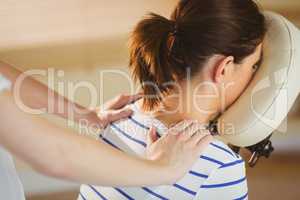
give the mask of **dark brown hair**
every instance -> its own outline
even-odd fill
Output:
[[[170,20],[162,16],[152,13],[138,23],[131,36],[130,55],[130,67],[132,71],[134,79],[142,84],[144,94],[148,96],[152,95],[152,98],[146,98],[144,102],[147,108],[151,109],[157,105],[161,99],[162,95],[169,92],[172,88],[172,84],[164,84],[174,81],[183,80],[189,68],[192,76],[196,73],[200,71],[205,62],[212,56],[217,54],[228,56],[234,56],[236,63],[240,63],[243,59],[254,52],[256,48],[263,40],[266,30],[265,20],[256,3],[251,0],[181,0],[176,7],[171,16]]]

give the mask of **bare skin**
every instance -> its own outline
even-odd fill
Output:
[[[148,152],[147,157],[143,159],[127,155],[101,142],[76,134],[72,131],[58,127],[39,117],[22,112],[13,101],[13,97],[10,91],[0,93],[0,109],[2,113],[0,116],[0,145],[5,147],[8,150],[28,163],[39,172],[47,175],[78,182],[106,186],[138,186],[143,185],[147,186],[173,183],[186,173],[212,139],[208,134],[197,135],[187,134],[189,127],[196,126],[195,122],[179,124],[176,129],[172,129],[163,137],[159,139],[154,137],[154,128],[150,131],[147,150]],[[23,103],[32,108],[47,108],[49,101],[56,107],[59,103],[71,104],[73,108],[87,109],[69,101],[53,91],[49,91],[54,93],[53,98],[49,98],[48,88],[32,78],[28,78],[23,84],[21,90],[21,96]],[[100,124],[103,128],[109,123],[122,118],[130,116],[133,112],[124,107],[133,100],[140,98],[140,95],[123,95],[111,101],[105,113],[99,114],[93,110],[83,115],[79,112],[75,114],[75,120],[86,119]],[[13,83],[22,73],[8,64],[0,62],[0,73]],[[67,118],[68,112],[62,113],[54,113],[64,118]],[[122,163],[122,168],[126,169],[126,175],[120,168],[120,163]],[[133,179],[129,177],[136,177]]]
[[[252,79],[262,59],[262,44],[260,44],[252,54],[248,56],[240,63],[235,63],[234,56],[213,55],[203,67],[203,69],[189,81],[185,80],[179,82],[177,91],[173,91],[168,95],[165,96],[162,101],[157,110],[153,112],[146,112],[162,121],[168,128],[173,124],[183,120],[197,120],[202,124],[206,124],[215,117],[224,111],[236,101],[245,90]],[[144,103],[140,100],[140,106]]]

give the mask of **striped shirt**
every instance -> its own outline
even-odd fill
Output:
[[[236,154],[226,145],[220,141],[214,140],[206,149],[192,168],[181,180],[172,185],[167,185],[152,187],[105,187],[89,185],[82,185],[80,189],[78,200],[167,200],[194,200],[198,199],[205,200],[241,200],[248,199],[248,193],[244,162],[240,156]],[[139,156],[144,156],[146,145],[146,137],[150,126],[155,126],[160,134],[164,132],[168,129],[158,120],[143,114],[135,104],[131,105],[135,113],[129,118],[110,125],[100,137],[103,141],[120,150],[126,153]],[[122,169],[121,163],[119,168],[126,173],[126,169]]]

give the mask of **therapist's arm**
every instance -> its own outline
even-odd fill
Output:
[[[111,102],[115,111],[109,112],[103,115],[99,118],[96,112],[90,110],[80,105],[70,101],[45,85],[31,77],[26,75],[23,80],[24,73],[13,66],[0,60],[0,73],[10,80],[13,86],[12,88],[15,89],[14,86],[18,78],[22,77],[21,87],[17,91],[20,95],[20,99],[16,99],[27,107],[34,109],[43,109],[51,114],[54,114],[66,119],[73,120],[77,122],[83,119],[88,120],[89,123],[101,125],[101,126],[105,127],[108,123],[121,118],[127,117],[132,114],[132,111],[122,107],[126,104],[139,98],[138,95],[129,96],[125,95],[121,95]]]
[[[30,115],[20,111],[14,103],[10,92],[0,93],[0,144],[13,153],[28,163],[36,170],[47,175],[83,183],[107,186],[135,186],[148,185],[169,184],[174,182],[188,171],[201,153],[211,140],[211,136],[195,134],[195,135],[179,133],[167,134],[154,143],[155,131],[153,128],[148,139],[150,146],[148,153],[148,160],[138,158],[129,156],[103,143],[86,137],[75,134],[70,130],[66,130],[56,126],[36,116]],[[191,124],[184,128],[176,130],[185,131]]]

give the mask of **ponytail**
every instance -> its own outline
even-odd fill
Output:
[[[176,26],[175,22],[153,13],[150,13],[147,17],[139,22],[135,28],[131,36],[130,53],[130,64],[129,64],[133,74],[133,78],[141,83],[145,96],[144,107],[150,109],[157,105],[161,99],[163,94],[167,93],[171,88],[171,84],[165,84],[175,80],[174,73],[174,66],[172,66],[172,60],[169,55],[173,45],[175,38],[173,34]]]

